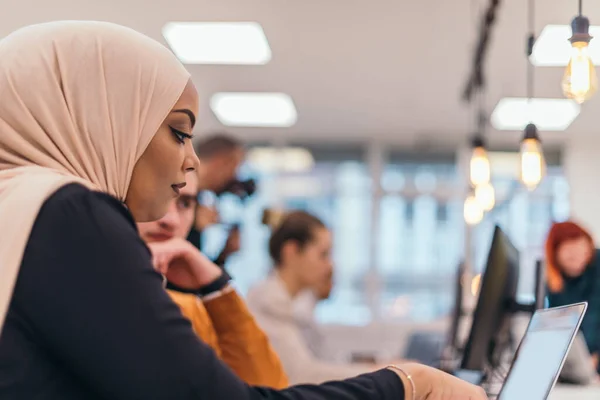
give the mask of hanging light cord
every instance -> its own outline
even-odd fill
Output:
[[[486,121],[486,117],[484,108],[485,106],[485,96],[486,82],[482,76],[479,81],[479,85],[476,91],[476,101],[473,101],[474,105],[475,113],[475,121],[477,133],[479,137],[483,139],[485,135]],[[477,26],[477,17],[482,14],[483,9],[479,0],[475,0],[471,3],[477,6],[473,8],[477,10],[476,11],[474,21],[474,26]]]
[[[490,46],[492,29],[497,21],[497,15],[501,0],[489,0],[489,4],[486,10],[481,17],[483,17],[478,29],[479,33],[472,61],[472,69],[469,73],[462,95],[462,101],[471,102],[473,96],[481,85],[485,79],[484,74],[484,63],[487,52]]]
[[[533,64],[530,59],[533,52],[533,48],[535,43],[535,0],[529,0],[528,9],[529,30],[529,34],[527,40],[527,93],[528,101],[530,104],[534,95],[535,69]]]
[[[478,17],[480,10],[479,4],[479,0],[471,0],[469,9],[472,22],[475,29],[475,34],[477,34],[477,27]],[[469,128],[476,136],[478,133],[478,126],[476,120],[476,118],[472,118],[471,120],[472,127],[470,124]],[[473,117],[477,114],[477,101],[470,101],[469,106]],[[475,91],[474,96],[478,95],[477,91]]]
[[[579,0],[578,4],[579,4],[578,8],[579,12],[579,16],[582,16],[582,4],[583,0]]]
[[[479,133],[482,137],[485,135],[485,129],[486,127],[487,119],[484,107],[485,94],[484,87],[481,87],[480,91],[479,100],[479,104],[477,116],[477,125]]]

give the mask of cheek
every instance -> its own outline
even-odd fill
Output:
[[[147,151],[148,158],[151,160],[151,166],[148,171],[152,176],[147,177],[156,184],[160,184],[162,187],[169,186],[175,182],[176,175],[182,164],[185,152],[184,147],[175,141],[172,137],[170,131],[162,131],[157,134],[156,140],[152,142]]]
[[[328,272],[328,264],[319,254],[315,253],[310,255],[306,261],[306,270],[311,274],[311,280],[316,281],[321,281]]]
[[[576,274],[581,272],[584,268],[589,255],[589,250],[582,248],[572,248],[568,247],[559,252],[558,257],[559,262],[563,267],[567,273]]]
[[[126,203],[137,221],[155,221],[164,215],[173,196],[171,185],[177,182],[181,165],[178,153],[182,153],[183,146],[179,146],[170,135],[170,131],[165,132],[162,127],[152,140],[138,161],[135,165],[127,195]]]
[[[565,267],[569,267],[573,262],[573,256],[571,252],[566,249],[558,252],[558,259],[559,263]]]
[[[185,155],[185,146],[177,142],[170,136],[170,132],[164,135],[164,139],[160,142],[160,147],[154,149],[154,155],[158,165],[159,163],[163,170],[163,174],[166,175],[180,169]]]
[[[140,237],[144,238],[152,226],[152,223],[139,223],[137,224]]]

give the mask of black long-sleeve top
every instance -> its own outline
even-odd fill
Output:
[[[89,400],[192,400],[241,400],[260,399],[283,400],[404,400],[404,388],[394,372],[383,370],[344,381],[315,386],[294,387],[281,391],[248,386],[235,376],[193,332],[191,326],[163,289],[161,276],[153,271],[149,250],[140,238],[131,215],[119,201],[107,195],[91,191],[79,185],[68,185],[50,197],[40,211],[28,242],[0,341],[0,399]]]

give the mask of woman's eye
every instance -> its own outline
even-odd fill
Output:
[[[185,209],[187,209],[191,207],[191,201],[188,199],[181,199],[179,203],[180,204],[180,208]]]
[[[176,139],[181,143],[185,143],[185,139],[192,139],[192,135],[187,134],[183,132],[172,127],[170,127],[171,130]]]

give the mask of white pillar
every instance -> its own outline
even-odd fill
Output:
[[[565,173],[570,189],[570,199],[571,217],[589,229],[597,244],[600,244],[600,136],[596,135],[578,135],[571,138],[567,144],[563,156],[563,161]]]
[[[380,236],[380,207],[382,195],[381,179],[385,165],[385,153],[383,145],[375,141],[369,144],[366,156],[366,160],[372,181],[371,216],[371,236],[369,252],[369,269],[366,276],[366,296],[372,317],[372,323],[376,323],[380,321],[381,317],[379,304],[382,287],[379,277],[378,255]]]
[[[282,171],[278,165],[277,169],[274,174],[272,182],[274,183],[273,188],[273,192],[270,200],[272,208],[282,210],[284,209],[285,202],[285,198],[284,194],[281,189],[282,185],[280,183],[281,179],[283,179],[282,175]],[[286,137],[285,139],[283,135],[272,138],[271,143],[272,147],[279,151],[283,150],[283,149],[287,144]]]

